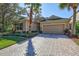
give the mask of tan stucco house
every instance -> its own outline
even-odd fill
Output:
[[[38,25],[40,27],[40,31],[42,31],[42,33],[47,33],[60,34],[64,34],[64,31],[67,27],[67,29],[71,29],[72,31],[73,27],[73,22],[72,17],[74,16],[72,16],[69,18],[63,18],[53,15],[52,16],[45,18],[42,19],[45,20],[43,21],[39,21],[41,22],[34,20],[36,21],[32,21],[32,26],[31,30],[34,31],[38,31]],[[22,24],[23,24],[22,27],[21,31],[26,31],[26,33],[29,29],[29,20],[27,19],[23,21]],[[79,16],[78,18],[79,14],[77,11],[77,21],[79,21]],[[43,18],[41,18],[39,18],[41,19]]]
[[[22,22],[18,23],[16,27],[16,31],[21,31],[19,32],[24,31],[26,32],[29,31],[29,20],[25,19],[27,20],[23,20]],[[37,29],[37,22],[32,22],[31,29],[32,31],[36,31]]]
[[[35,22],[33,19],[31,27],[31,31],[38,31],[38,25],[40,27],[40,31],[42,31],[42,33],[49,33],[60,34],[64,34],[64,29],[68,27],[68,21],[70,21],[66,18],[62,18],[54,15],[51,16],[46,18],[39,18],[44,20],[43,21],[39,21],[41,22],[35,20]],[[29,20],[27,19],[23,21],[22,24],[24,25],[20,26],[22,25],[19,26],[23,28],[20,29],[20,31],[26,31],[26,33],[29,29]]]
[[[49,17],[48,18],[46,21],[40,22],[41,31],[44,33],[49,33],[60,34],[64,34],[64,30],[68,27],[68,22],[70,21],[66,18],[63,18],[53,15]]]
[[[29,31],[29,18],[24,18],[26,19],[21,19],[23,20],[19,23],[17,23],[16,30],[17,31],[24,32],[22,31],[26,32]],[[39,18],[42,20],[33,19],[32,22],[31,27],[31,31],[38,31],[38,30],[40,26],[40,21],[44,21],[45,20],[44,17]]]

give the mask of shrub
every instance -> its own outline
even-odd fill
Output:
[[[75,26],[76,30],[76,34],[78,34],[79,32],[79,22],[76,22],[76,26],[75,24],[76,28]]]

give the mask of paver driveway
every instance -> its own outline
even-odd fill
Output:
[[[37,36],[32,38],[27,41],[24,42],[20,44],[16,44],[7,48],[0,50],[0,55],[3,55],[8,56],[6,55],[10,56],[14,56],[12,55],[19,56],[23,56],[27,55],[32,56],[30,55],[34,56],[32,55],[43,56],[75,56],[79,55],[79,46],[74,43],[71,39],[64,35],[60,35],[46,34],[41,34],[37,35]]]

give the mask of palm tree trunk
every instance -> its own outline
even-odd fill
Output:
[[[75,25],[76,19],[76,8],[74,8],[73,11],[74,12],[73,17],[73,29],[72,32],[74,36],[76,33]]]
[[[31,5],[30,12],[29,23],[29,33],[31,33],[31,28],[32,20],[32,16],[33,10],[32,12],[32,7]]]

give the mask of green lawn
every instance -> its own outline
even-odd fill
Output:
[[[33,32],[35,33],[32,33],[28,34],[30,33],[26,34],[28,33],[23,34],[17,33],[16,35],[12,35],[6,36],[8,35],[0,37],[0,49],[3,49],[4,48],[12,45],[20,42],[30,37],[32,37],[38,34],[39,33],[37,33]],[[24,36],[24,37],[23,38],[23,36]]]
[[[0,38],[0,49],[10,46],[16,43],[16,41],[6,39],[2,38]]]
[[[0,40],[0,49],[10,46],[19,42],[23,40],[23,39],[20,38],[22,37],[13,36],[15,37],[3,36],[5,37],[1,37]]]

